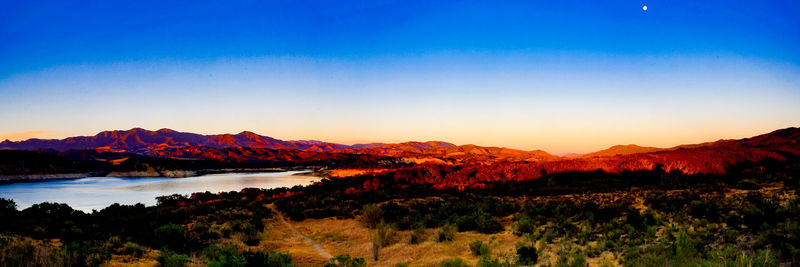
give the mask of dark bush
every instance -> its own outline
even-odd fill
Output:
[[[642,229],[646,226],[646,222],[645,217],[641,214],[639,210],[631,209],[633,210],[629,210],[626,214],[626,220],[625,222],[630,225],[637,229]]]
[[[511,266],[506,262],[502,262],[498,259],[497,258],[493,258],[487,255],[483,256],[481,256],[478,261],[476,267],[502,267]]]
[[[490,254],[490,248],[488,244],[484,244],[479,240],[475,240],[475,241],[469,244],[469,248],[472,254],[478,256],[485,256]]]
[[[187,201],[188,199],[185,195],[177,194],[171,194],[173,195],[164,196],[160,196],[156,197],[158,207],[159,206],[173,206],[183,201]]]
[[[532,246],[525,245],[518,248],[517,249],[517,263],[523,265],[531,265],[536,264],[538,260],[538,256],[536,248]]]
[[[213,245],[208,247],[202,251],[202,254],[205,259],[208,266],[217,266],[221,267],[234,266],[245,266],[247,262],[244,256],[241,255],[241,253],[237,247],[233,245],[222,247]]]
[[[466,267],[470,266],[463,262],[463,260],[459,258],[456,258],[448,260],[443,260],[440,265],[442,267]]]
[[[252,267],[266,266],[273,267],[277,267],[294,266],[292,262],[292,257],[290,254],[277,252],[271,250],[269,251],[257,250],[259,251],[243,251],[242,255],[247,263],[247,266]]]
[[[291,255],[272,251],[272,250],[267,251],[261,250],[252,251],[248,250],[239,250],[239,248],[233,245],[222,247],[212,245],[203,250],[202,254],[205,259],[208,266],[233,266],[252,267],[265,266],[276,267],[293,266]]]
[[[524,234],[528,234],[533,233],[533,232],[536,228],[536,227],[530,216],[525,216],[521,218],[520,218],[514,226],[514,231],[516,235],[520,236]]]
[[[54,262],[60,262],[67,266],[99,266],[103,263],[111,258],[111,254],[109,252],[92,247],[87,247],[75,242],[71,242],[61,247],[51,250],[51,258]]]
[[[362,209],[360,215],[360,219],[363,224],[367,227],[371,228],[375,228],[378,223],[383,219],[383,212],[381,208],[375,205],[365,205]]]
[[[738,189],[747,190],[757,190],[761,188],[757,181],[750,179],[744,179],[739,181],[738,181],[735,187]]]
[[[455,233],[457,232],[457,227],[452,225],[447,225],[443,226],[439,231],[437,235],[437,239],[439,242],[452,241],[453,241],[455,237]]]
[[[186,248],[188,231],[186,227],[184,226],[170,223],[159,227],[154,230],[155,238],[154,242],[158,248],[165,247],[172,250],[178,251],[182,251]]]
[[[174,253],[168,250],[162,250],[157,260],[164,267],[182,267],[186,265],[189,261],[189,257],[187,255]]]
[[[477,230],[482,233],[489,234],[499,232],[503,230],[503,226],[492,216],[488,214],[484,213],[480,213],[475,215],[475,219],[477,226]]]
[[[420,227],[412,230],[410,234],[410,243],[412,244],[416,244],[424,242],[426,238],[426,232],[424,228]]]

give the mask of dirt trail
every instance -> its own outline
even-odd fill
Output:
[[[285,225],[298,236],[311,243],[315,251],[321,256],[327,259],[333,258],[334,257],[317,242],[313,239],[303,234],[294,228],[283,216],[274,206],[275,205],[271,204],[267,206],[276,214],[280,220]]]

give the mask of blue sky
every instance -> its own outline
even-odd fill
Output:
[[[494,3],[482,1],[285,1],[219,2],[105,1],[98,3],[63,1],[5,1],[0,7],[0,136],[54,138],[92,134],[105,129],[166,128],[211,134],[248,130],[282,139],[312,139],[348,143],[384,141],[435,140],[562,152],[586,152],[622,143],[663,146],[749,136],[800,123],[800,3],[793,1],[529,1]]]

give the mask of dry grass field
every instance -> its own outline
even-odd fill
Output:
[[[457,232],[453,241],[439,242],[435,240],[436,230],[427,228],[424,241],[417,244],[411,244],[411,231],[401,231],[393,230],[387,245],[379,250],[378,261],[374,260],[370,235],[373,230],[365,227],[356,219],[344,219],[326,218],[324,219],[309,219],[299,222],[291,222],[297,230],[319,242],[329,252],[334,255],[347,254],[356,257],[365,258],[369,266],[393,266],[398,263],[404,263],[410,266],[438,266],[444,260],[459,257],[472,266],[478,262],[478,257],[471,254],[469,248],[469,243],[479,240],[489,244],[495,257],[506,258],[515,256],[515,244],[523,240],[509,231],[490,235],[473,232]],[[288,251],[292,253],[294,261],[300,266],[318,266],[319,255],[314,254],[310,243],[306,242],[275,222],[270,224],[266,232],[267,239],[261,244],[278,251]]]

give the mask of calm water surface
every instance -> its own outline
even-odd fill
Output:
[[[147,205],[156,205],[155,197],[174,194],[190,194],[194,192],[219,192],[238,191],[244,188],[267,188],[290,187],[297,185],[307,185],[320,180],[318,177],[292,175],[304,171],[289,171],[288,172],[242,173],[215,174],[186,178],[140,177],[133,178],[121,177],[91,177],[72,180],[58,180],[39,182],[0,185],[0,197],[14,200],[19,210],[29,207],[34,204],[45,202],[65,203],[76,209],[89,212],[93,209],[99,210],[114,203],[127,204],[143,203]]]

